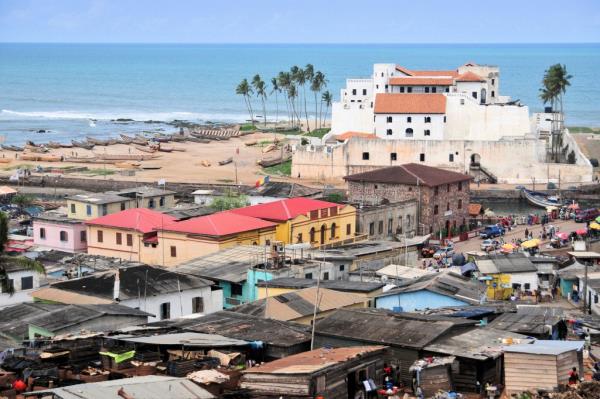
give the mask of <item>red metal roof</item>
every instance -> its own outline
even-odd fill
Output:
[[[484,80],[482,77],[470,71],[469,71],[457,77],[456,80],[458,82],[483,82]]]
[[[179,232],[193,234],[215,236],[224,236],[242,232],[275,227],[275,223],[270,222],[257,218],[234,213],[227,211],[190,219],[165,225],[162,230]]]
[[[437,86],[435,85],[444,86],[448,86],[453,84],[453,79],[450,77],[396,77],[394,78],[390,78],[389,83],[390,85],[415,86],[425,85],[432,86],[430,85]]]
[[[303,214],[307,214],[311,211],[316,210],[334,207],[340,207],[341,205],[335,203],[307,198],[298,197],[246,207],[235,209],[228,211],[236,214],[269,220],[278,221],[284,221],[293,219],[298,216]]]
[[[133,208],[127,210],[93,219],[85,222],[88,225],[95,225],[115,228],[135,230],[144,233],[148,233],[162,226],[169,224],[177,219],[159,212],[144,208]]]
[[[362,132],[350,131],[348,131],[341,134],[335,136],[336,140],[340,141],[344,141],[351,138],[356,137],[364,138],[369,139],[377,139],[377,137],[375,134]]]
[[[390,114],[444,114],[446,110],[446,97],[442,94],[417,94],[377,93],[375,101],[375,113]]]
[[[455,70],[421,70],[417,71],[413,70],[410,70],[399,65],[396,65],[396,70],[405,74],[409,76],[445,76],[454,77],[458,76],[458,72]]]

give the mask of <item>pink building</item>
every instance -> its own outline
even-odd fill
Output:
[[[34,244],[40,246],[50,249],[58,250],[66,252],[85,252],[87,249],[87,236],[86,227],[83,221],[76,219],[70,219],[64,214],[53,212],[46,212],[35,217],[33,224],[33,230]]]

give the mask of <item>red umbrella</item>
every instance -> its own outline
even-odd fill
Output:
[[[554,235],[557,237],[562,240],[567,240],[569,237],[568,233],[564,232],[558,232]]]
[[[579,235],[583,235],[587,234],[587,229],[585,228],[580,229],[576,230],[576,234]]]

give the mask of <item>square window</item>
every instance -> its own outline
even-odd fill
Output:
[[[407,87],[407,93],[412,93],[412,87]]]
[[[176,246],[170,246],[170,256],[172,257],[176,257],[177,255],[177,253]]]
[[[80,241],[83,243],[87,242],[87,232],[85,231],[81,231],[80,234]]]
[[[116,243],[117,245],[121,245],[122,243],[122,233],[116,233]]]
[[[392,123],[393,119],[393,117],[391,116],[387,116],[386,121],[387,119],[387,123]]]
[[[400,93],[404,93],[405,91],[405,87],[401,86],[400,89]]]
[[[407,119],[407,123],[411,123],[412,121],[412,117],[408,116]]]
[[[424,135],[426,136],[430,136],[431,134],[430,135],[430,131],[431,130],[427,129],[424,131]]]
[[[437,88],[436,87],[432,87],[431,90],[432,93],[436,93],[437,92]]]
[[[161,320],[170,319],[170,303],[168,302],[164,303],[163,302],[160,306],[160,318]]]
[[[102,230],[98,230],[97,233],[97,241],[98,243],[102,243],[103,241],[103,232]]]
[[[92,214],[92,209],[91,205],[86,205],[86,214],[87,216],[91,216]]]
[[[423,162],[425,161],[425,155],[426,154],[422,153],[420,155],[420,161]]]
[[[312,279],[312,273],[306,273],[304,278],[307,279]]]
[[[339,271],[343,272],[345,269],[345,265],[341,264],[343,265],[339,265]]]
[[[390,154],[390,160],[393,161],[397,161],[397,153],[394,152]]]
[[[133,245],[133,238],[132,234],[127,234],[126,236],[126,240],[127,246],[128,246],[132,247]]]
[[[387,129],[386,133],[389,137],[390,136],[393,134],[392,129]]]
[[[192,313],[200,313],[204,312],[204,305],[203,298],[201,297],[193,297],[192,300]]]
[[[428,87],[423,88],[425,89],[425,93],[429,93],[430,92],[430,88]]]
[[[71,213],[76,213],[76,206],[75,204],[71,204],[70,209],[71,209]]]
[[[231,286],[231,295],[240,296],[244,295],[243,294],[243,286],[240,284],[232,283]]]
[[[367,93],[367,89],[363,89],[363,95],[365,95],[366,97]]]
[[[329,272],[324,272],[323,276],[323,280],[329,280]]]
[[[59,236],[60,241],[63,242],[67,242],[68,240],[68,233],[65,231],[60,231]]]
[[[21,280],[21,290],[28,290],[33,288],[33,276],[28,276],[26,277],[22,277]]]
[[[369,152],[363,152],[362,155],[362,159],[365,160],[369,160]]]
[[[352,225],[351,224],[347,224],[346,227],[346,235],[351,235],[351,231],[352,227],[351,227]]]

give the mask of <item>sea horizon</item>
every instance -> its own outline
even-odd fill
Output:
[[[498,65],[500,69],[500,94],[510,96],[528,106],[531,113],[544,110],[538,95],[544,70],[554,63],[565,64],[574,78],[565,96],[566,123],[571,126],[600,127],[600,84],[595,77],[595,69],[600,63],[600,43],[377,43],[100,43],[68,43],[2,42],[0,46],[0,113],[0,134],[5,135],[7,143],[18,143],[27,139],[40,140],[39,129],[47,132],[43,140],[63,141],[87,136],[114,136],[119,133],[150,131],[174,131],[174,127],[164,124],[143,122],[169,122],[177,119],[200,123],[211,122],[243,122],[249,119],[243,99],[235,94],[235,87],[244,78],[250,79],[258,72],[267,83],[281,70],[288,70],[293,64],[302,67],[308,63],[324,72],[335,102],[347,78],[362,78],[371,76],[373,62],[396,63],[413,69],[453,69],[467,62]],[[275,118],[276,108],[274,95],[269,97],[266,114],[271,121]],[[282,95],[278,97],[279,117],[285,114]],[[253,97],[254,107],[262,115],[259,98]],[[115,119],[133,119],[131,123],[115,123]],[[314,97],[309,91],[308,100],[311,105]]]

